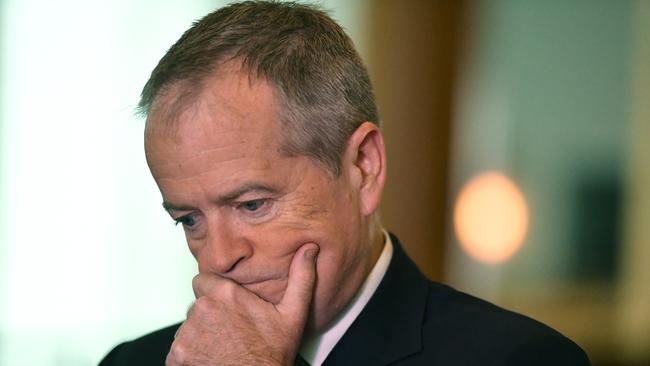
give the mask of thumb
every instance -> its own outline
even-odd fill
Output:
[[[302,321],[306,320],[307,313],[311,304],[312,296],[316,281],[317,276],[316,269],[316,258],[320,249],[315,243],[307,243],[300,247],[294,256],[291,263],[287,287],[284,295],[277,307],[280,312],[293,317],[300,315],[305,317]]]

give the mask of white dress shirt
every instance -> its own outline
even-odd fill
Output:
[[[364,282],[350,302],[341,313],[327,328],[305,340],[302,345],[299,353],[311,366],[320,366],[324,362],[328,355],[345,333],[350,326],[366,305],[376,290],[384,276],[388,268],[393,252],[393,246],[390,237],[386,231],[384,231],[385,243],[381,254],[375,265]]]

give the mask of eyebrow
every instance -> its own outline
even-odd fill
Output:
[[[228,192],[215,200],[219,205],[229,204],[236,200],[243,195],[251,192],[260,193],[278,194],[278,189],[262,183],[252,182],[253,183],[248,183],[229,192]],[[194,207],[183,205],[178,205],[167,201],[163,201],[162,206],[168,212],[172,210],[179,211],[186,211],[193,210]]]

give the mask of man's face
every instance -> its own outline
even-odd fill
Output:
[[[291,262],[296,250],[306,243],[315,242],[320,249],[317,261],[317,282],[311,313],[311,326],[320,329],[336,315],[353,295],[372,265],[368,221],[361,212],[358,189],[345,170],[337,179],[307,157],[287,157],[281,154],[281,130],[272,88],[264,81],[250,79],[248,75],[233,68],[225,68],[219,75],[207,80],[203,92],[175,112],[172,122],[162,120],[170,118],[169,105],[178,99],[179,93],[170,92],[155,104],[147,124],[145,144],[149,166],[162,194],[165,206],[171,217],[183,226],[190,250],[198,263],[199,272],[216,274],[233,280],[269,302],[278,303],[284,294]]]

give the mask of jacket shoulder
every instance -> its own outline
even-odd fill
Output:
[[[443,360],[456,360],[454,364],[535,365],[589,365],[590,363],[584,351],[575,343],[554,329],[526,316],[504,309],[493,304],[456,290],[448,286],[430,282],[426,313],[423,325],[423,337],[424,351],[437,350],[429,356]],[[426,347],[435,343],[436,347]]]
[[[178,323],[168,327],[152,332],[134,340],[122,343],[117,346],[109,352],[99,364],[99,366],[160,366],[165,364],[165,360],[174,339],[174,335],[182,323]]]

